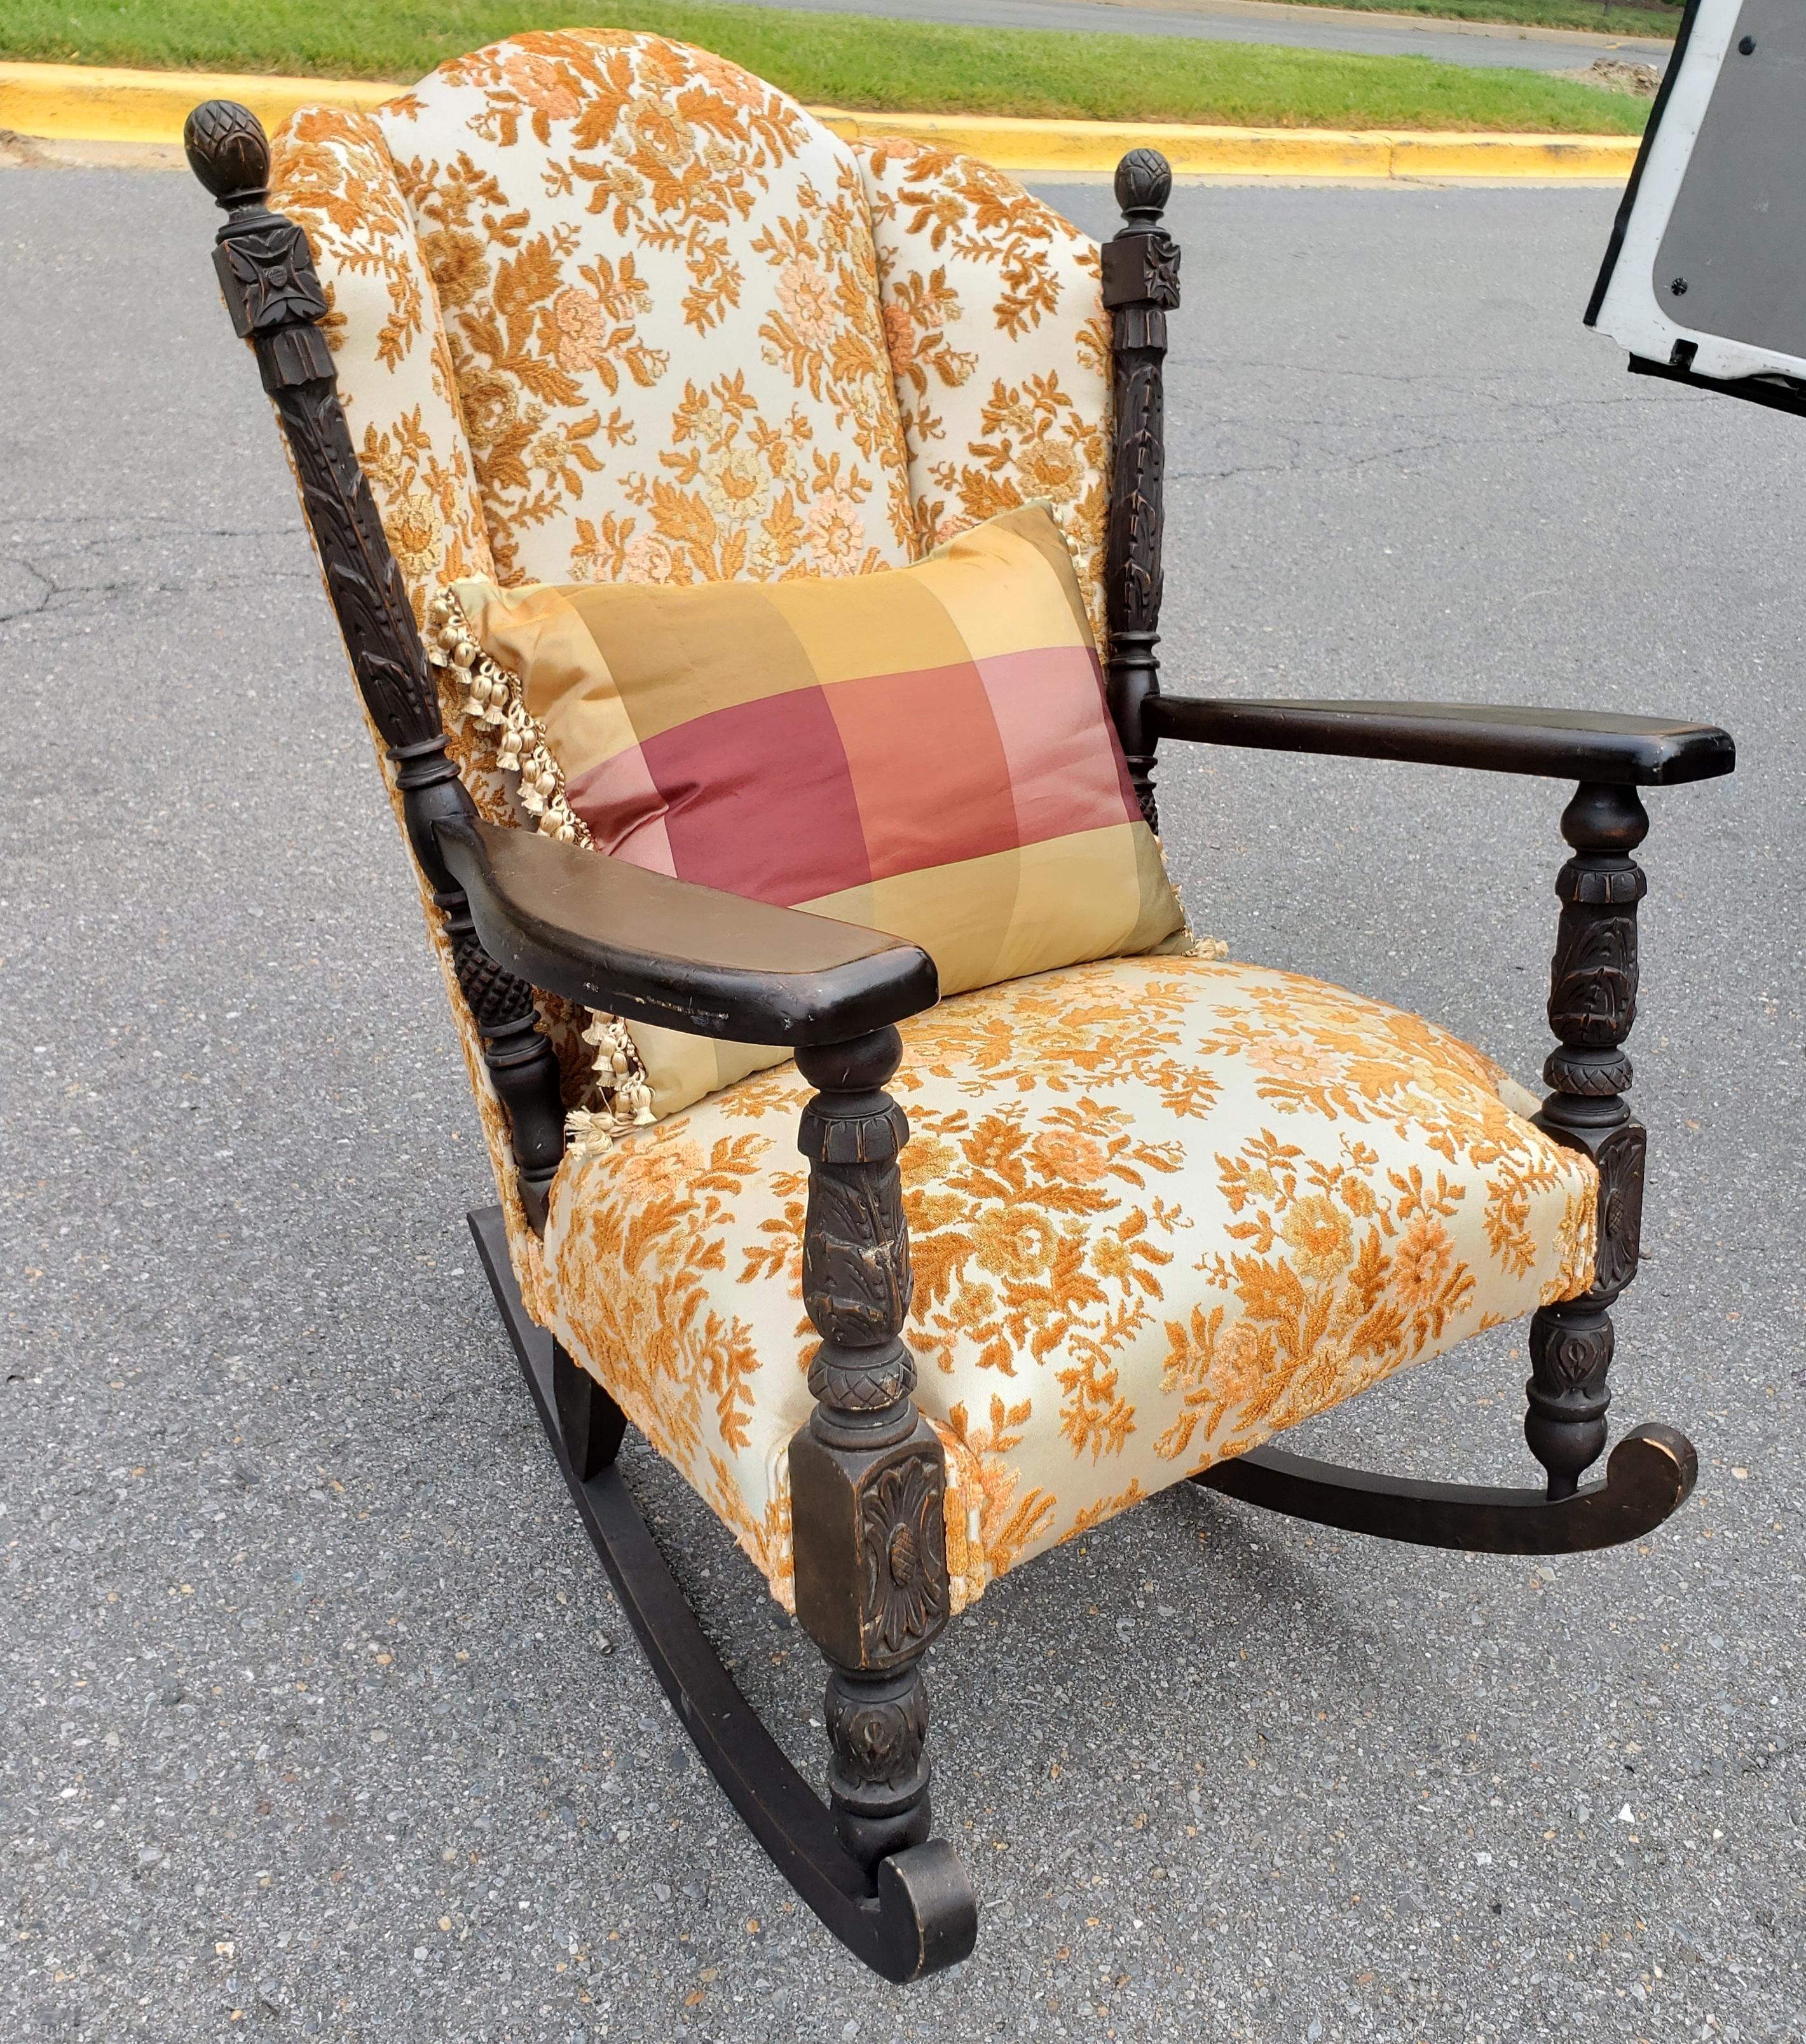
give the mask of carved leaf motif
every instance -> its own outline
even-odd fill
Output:
[[[277,398],[325,578],[364,697],[386,742],[394,747],[421,743],[438,736],[442,729],[436,693],[428,672],[413,618],[362,471],[358,466],[333,384],[325,380],[282,391]]]
[[[1118,435],[1109,520],[1109,562],[1106,593],[1112,636],[1123,631],[1151,631],[1157,626],[1161,595],[1161,559],[1162,536],[1163,428],[1160,369],[1157,363],[1146,359],[1124,363],[1120,357],[1116,387]]]
[[[1563,910],[1552,968],[1549,1016],[1551,1029],[1565,1044],[1590,1047],[1612,1047],[1623,1042],[1635,1020],[1639,977],[1635,912],[1602,912],[1584,906],[1571,906]]]
[[[899,1174],[894,1164],[849,1167],[817,1164],[811,1174],[805,1239],[803,1280],[805,1308],[813,1324],[828,1341],[848,1347],[872,1347],[888,1341],[898,1331],[908,1312],[913,1283]]]

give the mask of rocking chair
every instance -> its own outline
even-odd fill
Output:
[[[372,115],[303,110],[271,145],[247,109],[213,101],[189,118],[188,159],[226,214],[214,260],[228,308],[273,401],[451,994],[500,1194],[470,1221],[528,1385],[576,1507],[658,1675],[710,1770],[797,1894],[864,1963],[899,1982],[957,1963],[975,1943],[974,1892],[951,1846],[931,1835],[922,1657],[952,1616],[1005,1570],[1181,1479],[1320,1524],[1458,1550],[1550,1555],[1638,1539],[1677,1509],[1696,1481],[1695,1451],[1671,1427],[1639,1426],[1583,1486],[1606,1446],[1612,1304],[1636,1272],[1646,1134],[1627,1108],[1645,813],[1639,792],[1731,772],[1731,738],[1701,724],[1555,709],[1174,697],[1157,686],[1166,321],[1180,298],[1163,159],[1137,148],[1116,175],[1124,225],[1101,251],[986,166],[918,144],[844,141],[782,94],[713,57],[647,36],[527,35],[448,65]],[[924,951],[872,930],[709,890],[534,830],[518,777],[428,661],[440,594],[459,577],[652,582],[898,568],[1001,506],[1051,502],[1099,628],[1109,713],[1147,824],[1161,740],[1428,763],[1570,780],[1542,1103],[1444,1032],[1351,993],[1205,955],[1104,959],[946,1001]],[[1527,1438],[1546,1485],[1483,1489],[1363,1474],[1263,1446],[1270,1435],[1485,1327],[1530,1314]],[[829,1800],[817,1799],[762,1726],[702,1633],[615,1466],[630,1418],[703,1493],[827,1661]],[[671,1121],[594,1139],[594,1062],[636,1024],[790,1050],[795,1063],[728,1086]],[[806,448],[820,494],[757,528],[720,492],[766,489],[732,451],[746,417]],[[808,317],[828,324],[829,383],[785,352]]]

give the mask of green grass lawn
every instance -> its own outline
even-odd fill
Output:
[[[806,102],[878,110],[924,110],[1247,125],[1612,133],[1640,133],[1647,107],[1637,99],[1524,71],[1472,69],[1414,58],[1371,57],[1176,39],[985,29],[671,0],[598,6],[585,0],[0,0],[0,59],[413,80],[441,61],[519,30],[589,25],[653,30],[713,49]]]
[[[1367,11],[1404,13],[1462,21],[1589,30],[1608,38],[1636,36],[1673,40],[1684,10],[1677,4],[1632,5],[1632,0],[1613,0],[1608,6],[1598,0],[1296,0],[1296,4],[1317,5]]]

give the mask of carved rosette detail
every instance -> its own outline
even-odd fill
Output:
[[[860,1503],[860,1548],[863,1558],[865,1621],[876,1657],[896,1657],[913,1644],[925,1644],[943,1628],[948,1616],[948,1589],[945,1550],[943,1466],[940,1454],[917,1454],[887,1465],[862,1491]]]
[[[317,275],[304,229],[283,216],[261,212],[218,244],[217,267],[240,337],[262,336],[282,326],[313,323],[324,317],[329,308]]]
[[[1647,1132],[1639,1123],[1626,1122],[1606,1137],[1594,1154],[1600,1179],[1597,1247],[1592,1297],[1614,1300],[1635,1277],[1640,1249],[1640,1230],[1647,1153]]]

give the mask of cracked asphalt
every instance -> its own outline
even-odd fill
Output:
[[[1801,2038],[1803,1900],[1801,1086],[1798,421],[1631,380],[1577,316],[1613,210],[1608,191],[1190,188],[1177,200],[1187,300],[1174,321],[1166,672],[1174,688],[1593,704],[1716,718],[1740,742],[1735,781],[1653,795],[1637,1097],[1653,1139],[1647,1267],[1620,1311],[1616,1417],[1679,1423],[1700,1445],[1699,1494],[1642,1549],[1536,1566],[1328,1535],[1205,1495],[1169,1493],[997,1585],[932,1654],[938,1811],[983,1900],[978,1954],[958,1973],[901,1992],[865,1977],[797,1907],[691,1755],[605,1589],[544,1450],[462,1222],[490,1193],[441,994],[263,398],[213,294],[207,206],[180,175],[37,169],[0,172],[1,975],[6,1247],[0,1518],[0,2034],[12,2041],[315,2037],[369,2043],[1228,2038],[1271,2044]],[[1424,768],[1176,749],[1162,777],[1170,851],[1196,920],[1246,955],[1358,986],[1454,1025],[1531,1078],[1539,1063],[1562,787]],[[1522,1482],[1520,1335],[1504,1328],[1320,1423],[1316,1449],[1381,1468]],[[801,1765],[818,1768],[815,1658],[683,1486],[632,1448],[625,1466],[708,1623]],[[1094,232],[1108,224],[1101,190],[1066,186],[1054,197]]]

